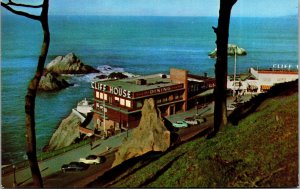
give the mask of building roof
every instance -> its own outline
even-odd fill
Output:
[[[236,81],[242,81],[249,80],[253,80],[257,79],[255,76],[250,73],[245,73],[247,74],[237,74],[236,77]],[[229,80],[232,81],[234,80],[234,76],[233,75],[229,75]]]
[[[179,83],[172,83],[170,79],[171,78],[162,78],[162,74],[157,74],[153,75],[142,76],[138,77],[122,79],[114,80],[99,81],[101,80],[96,81],[111,87],[122,88],[132,92],[137,92],[154,89],[162,87],[166,87],[174,85],[176,85]],[[140,79],[142,79],[146,80],[146,84],[142,85],[136,84],[136,81]]]
[[[258,73],[263,74],[280,74],[293,75],[298,74],[298,70],[258,70]]]

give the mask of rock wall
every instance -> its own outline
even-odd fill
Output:
[[[69,116],[62,121],[58,128],[52,136],[50,140],[49,144],[47,147],[47,151],[56,150],[60,148],[66,147],[73,143],[75,140],[75,139],[80,137],[79,128],[79,127],[81,123],[80,118],[73,113],[72,112]]]
[[[116,153],[116,158],[113,164],[114,167],[119,164],[128,159],[139,156],[151,151],[161,151],[161,152],[165,151],[169,148],[170,144],[170,133],[164,125],[159,109],[156,108],[155,103],[153,99],[146,99],[143,106],[142,111],[142,116],[138,127],[133,129],[132,132],[119,148],[119,149]]]

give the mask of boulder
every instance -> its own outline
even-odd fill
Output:
[[[169,148],[170,144],[170,133],[165,126],[159,110],[156,108],[155,103],[153,99],[146,99],[143,106],[142,111],[142,116],[138,127],[133,129],[131,134],[123,142],[116,153],[116,157],[114,162],[113,167],[121,163],[126,160],[143,155],[144,154],[151,151],[164,152]]]
[[[120,72],[114,72],[110,74],[109,74],[108,78],[113,79],[121,79],[128,78],[128,76]]]
[[[236,54],[239,56],[243,56],[247,55],[247,54],[246,50],[236,45],[232,44],[228,44],[228,56],[234,56],[235,54],[235,48],[236,50]],[[217,56],[217,48],[216,48],[211,52],[209,54],[210,58],[216,58]]]
[[[38,88],[38,90],[45,91],[55,91],[63,89],[68,87],[72,85],[68,83],[68,82],[63,79],[62,79],[56,74],[49,72],[45,71],[42,77],[41,78]]]
[[[79,127],[81,123],[79,118],[72,112],[68,117],[63,120],[57,129],[54,133],[51,138],[48,146],[47,147],[47,151],[57,150],[58,149],[69,146],[70,145],[78,138],[80,138]]]
[[[59,74],[82,74],[95,73],[99,73],[99,71],[92,67],[88,65],[83,64],[79,58],[73,53],[70,53],[65,56],[58,56],[47,65],[46,68],[49,72],[51,72]]]

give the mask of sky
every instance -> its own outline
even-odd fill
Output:
[[[98,15],[121,16],[218,16],[219,4],[219,0],[50,0],[49,15]],[[232,17],[271,17],[295,15],[298,15],[298,0],[238,0],[233,8],[232,13]],[[41,0],[14,0],[17,2],[41,2]],[[3,13],[7,15],[7,11],[2,9]]]

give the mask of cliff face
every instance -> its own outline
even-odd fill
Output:
[[[48,151],[54,150],[68,146],[73,143],[75,139],[80,137],[79,130],[80,123],[81,123],[79,118],[73,113],[72,112],[69,116],[62,121],[58,128],[52,136],[50,140],[49,144],[47,148]]]
[[[98,73],[99,71],[88,65],[83,64],[79,58],[73,53],[70,53],[65,56],[58,56],[47,65],[46,68],[49,72],[51,72],[59,74],[81,74],[94,73]]]
[[[123,142],[119,149],[116,153],[116,158],[113,164],[114,167],[119,164],[128,159],[139,156],[151,151],[165,151],[169,148],[170,144],[170,133],[164,125],[159,110],[155,107],[155,103],[153,99],[146,99],[143,106],[142,111],[142,117],[138,127],[133,129],[132,133],[127,140]]]

